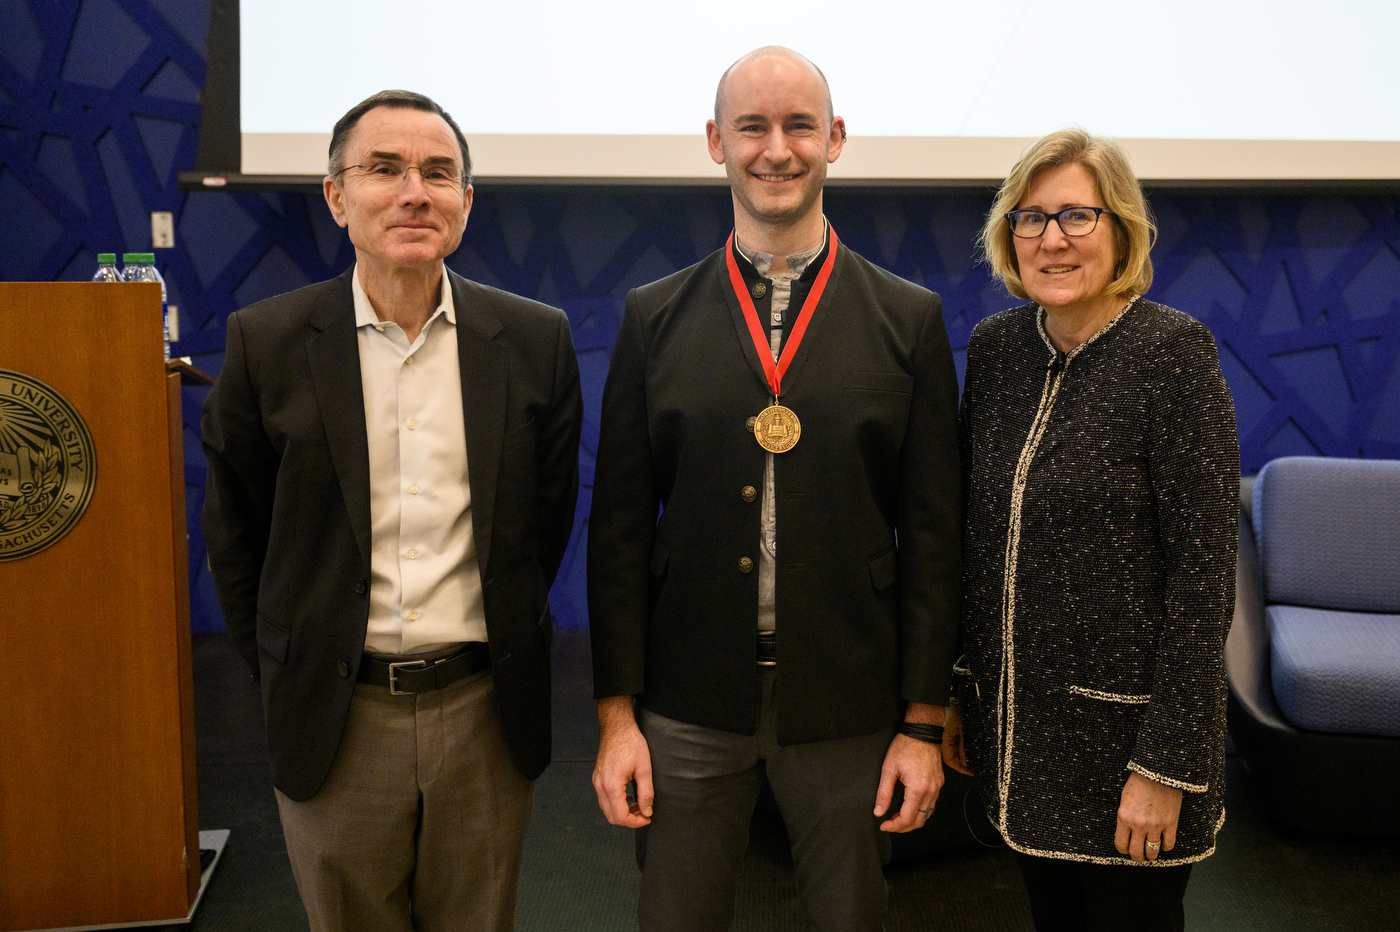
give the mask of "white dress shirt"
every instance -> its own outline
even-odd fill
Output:
[[[365,648],[372,653],[394,655],[427,653],[461,642],[487,640],[480,575],[473,533],[455,312],[448,276],[444,267],[440,303],[412,344],[397,323],[380,321],[362,286],[357,268],[352,282],[369,451],[371,538],[370,608]]]

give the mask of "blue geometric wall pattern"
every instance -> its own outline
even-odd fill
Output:
[[[353,261],[353,249],[316,194],[181,192],[176,175],[194,165],[204,76],[210,0],[0,0],[0,280],[86,280],[99,252],[149,249],[149,211],[170,209],[176,216],[176,246],[157,255],[183,326],[174,351],[212,374],[221,367],[225,319],[239,306],[340,273]],[[1237,410],[1243,471],[1251,474],[1275,456],[1297,453],[1400,459],[1400,198],[1159,194],[1151,198],[1162,231],[1154,254],[1157,276],[1149,295],[1201,319],[1214,331]],[[573,544],[553,595],[558,623],[569,628],[586,627],[583,551],[603,381],[626,290],[695,262],[722,243],[731,223],[728,192],[711,189],[563,189],[479,188],[464,242],[448,264],[466,276],[561,307],[569,314],[580,359],[586,414],[581,460],[583,485]],[[992,194],[831,190],[826,211],[846,242],[874,262],[940,293],[959,367],[972,326],[1014,302],[975,260],[972,242]],[[185,435],[193,625],[197,631],[221,629],[198,528],[204,469],[197,428],[203,390],[185,390]]]

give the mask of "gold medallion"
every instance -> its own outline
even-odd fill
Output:
[[[95,484],[96,467],[94,442],[83,420],[74,407],[52,387],[21,372],[0,368],[0,562],[26,558],[60,541],[76,524],[86,509]]]
[[[801,437],[801,424],[795,413],[785,406],[775,404],[763,410],[756,416],[753,429],[755,437],[762,448],[771,453],[783,453],[793,448]]]

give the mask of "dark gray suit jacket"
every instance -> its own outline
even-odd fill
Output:
[[[366,635],[371,546],[368,447],[351,281],[349,270],[338,278],[257,303],[229,317],[224,365],[202,411],[204,448],[209,465],[203,524],[213,578],[228,630],[262,688],[275,786],[296,801],[317,793],[334,759],[346,720]],[[496,698],[515,761],[527,778],[536,778],[550,759],[550,617],[546,598],[570,537],[578,486],[578,447],[582,415],[578,369],[567,320],[558,310],[448,274],[454,299],[472,505],[472,524],[481,575]]]

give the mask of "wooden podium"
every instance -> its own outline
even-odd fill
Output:
[[[78,412],[92,436],[96,479],[84,514],[61,539],[37,553],[0,562],[0,826],[0,931],[184,921],[200,884],[180,378],[163,360],[159,286],[151,284],[0,283],[0,370],[14,370],[55,390]],[[18,382],[0,393],[0,461],[19,462],[13,448],[24,439]]]

